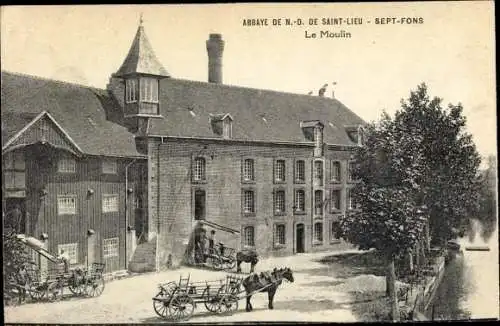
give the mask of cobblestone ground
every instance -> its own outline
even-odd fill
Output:
[[[336,289],[344,280],[335,279],[335,271],[327,265],[316,262],[319,258],[336,253],[315,253],[275,258],[263,259],[256,267],[257,272],[274,268],[289,267],[294,271],[295,283],[284,282],[277,291],[274,301],[274,311],[267,308],[267,294],[255,294],[252,298],[253,312],[245,312],[245,300],[239,301],[239,309],[231,315],[222,316],[209,313],[202,304],[196,306],[195,312],[189,322],[286,321],[311,321],[352,322],[356,320],[351,311],[352,296],[345,291]],[[165,322],[153,311],[152,298],[156,293],[158,283],[178,280],[181,275],[185,276],[190,274],[192,281],[216,280],[224,278],[227,273],[188,268],[182,268],[172,271],[144,274],[107,283],[103,294],[96,298],[70,298],[54,303],[32,303],[19,306],[5,307],[4,314],[5,322],[10,323],[158,323]],[[243,270],[248,272],[249,268],[248,264],[242,264]]]

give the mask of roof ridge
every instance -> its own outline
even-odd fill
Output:
[[[106,89],[93,86],[92,86],[81,84],[74,82],[65,81],[47,77],[37,75],[33,75],[25,73],[9,71],[5,70],[1,70],[1,74],[9,74],[18,76],[22,77],[31,78],[37,80],[47,81],[61,84],[65,85],[76,86],[78,87],[90,89],[102,91],[106,91]]]
[[[282,91],[270,89],[257,88],[253,87],[237,85],[220,83],[213,83],[197,80],[191,80],[189,79],[177,78],[172,77],[166,80],[171,80],[185,82],[190,82],[205,85],[209,85],[212,87],[223,87],[240,89],[244,89],[256,91],[261,91],[280,94],[285,95],[291,95],[303,97],[317,98],[319,100],[336,102],[345,106],[342,102],[335,98],[318,96],[291,92],[289,91]]]

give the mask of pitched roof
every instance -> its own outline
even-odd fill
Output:
[[[47,111],[44,111],[39,114],[27,124],[13,136],[9,138],[6,142],[2,144],[2,151],[8,148],[13,145],[16,147],[16,142],[21,142],[22,143],[27,140],[22,137],[40,121],[44,119],[49,120],[56,129],[61,133],[64,144],[65,143],[69,146],[69,150],[74,153],[78,155],[83,153],[81,149],[67,133]],[[35,134],[37,139],[40,135]],[[37,141],[41,141],[38,138]]]
[[[301,121],[317,120],[324,125],[324,141],[329,144],[350,145],[358,144],[349,138],[345,126],[365,123],[362,119],[336,99],[322,97],[240,87],[227,85],[169,78],[162,80],[160,84],[160,112],[164,119],[152,119],[149,135],[203,138],[220,138],[213,131],[209,122],[210,116],[222,112],[230,114],[233,119],[232,126],[232,139],[241,140],[251,140],[275,142],[305,142],[306,140],[300,125]]]
[[[140,24],[130,49],[123,63],[115,75],[118,76],[123,76],[138,73],[153,75],[166,77],[170,77],[169,73],[164,68],[157,58],[144,31],[144,27]]]
[[[137,152],[133,135],[126,128],[107,120],[105,112],[116,110],[113,106],[117,106],[117,102],[111,101],[107,91],[79,85],[24,75],[2,72],[1,79],[1,107],[2,129],[2,146],[38,115],[46,110],[50,115],[84,153],[93,155],[116,156],[129,156],[138,157],[142,155]]]

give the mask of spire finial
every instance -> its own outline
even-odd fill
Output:
[[[143,24],[143,13],[140,13],[140,19],[139,23],[141,23],[138,25],[142,26]]]

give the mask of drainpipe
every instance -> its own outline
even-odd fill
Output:
[[[161,195],[160,186],[160,149],[161,145],[165,142],[163,137],[161,137],[161,141],[158,145],[157,150],[157,200],[157,219],[156,246],[156,251],[155,256],[156,264],[156,268],[155,268],[158,273],[159,270],[159,257],[158,248],[159,244],[160,222],[160,193]]]
[[[128,212],[128,194],[129,196],[128,189],[128,169],[131,165],[137,161],[137,159],[134,159],[134,160],[127,164],[125,168],[125,214],[126,224],[125,222],[126,232],[127,232],[128,232],[129,223]],[[125,261],[125,266],[126,270],[128,268],[127,239],[127,233],[126,234],[125,245],[125,256],[126,254]]]

